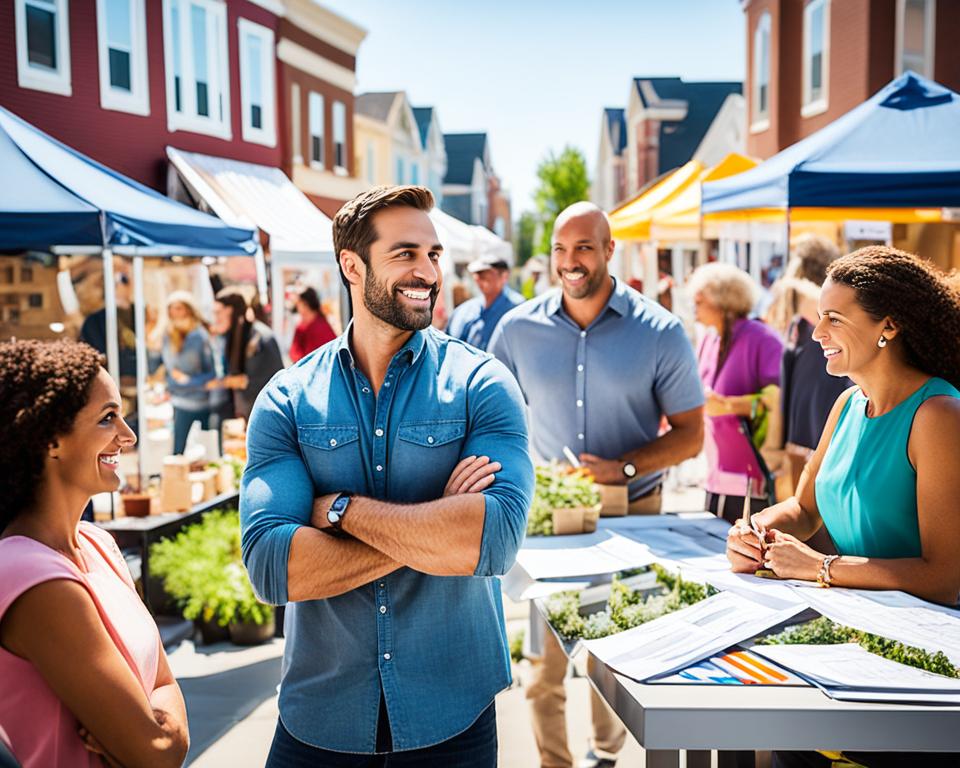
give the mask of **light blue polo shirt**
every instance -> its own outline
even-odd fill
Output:
[[[662,415],[677,414],[703,405],[704,399],[694,351],[678,318],[614,277],[614,289],[606,307],[586,329],[582,329],[564,312],[560,288],[549,292],[510,311],[498,325],[488,349],[514,373],[529,407],[531,445],[542,460],[564,460],[562,449],[566,445],[576,454],[584,452],[615,460],[657,439]],[[662,471],[637,478],[630,483],[630,499],[636,499],[659,485]]]

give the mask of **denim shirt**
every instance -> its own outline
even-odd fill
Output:
[[[395,751],[415,749],[441,743],[466,729],[512,679],[498,578],[510,568],[523,537],[534,483],[521,394],[511,374],[493,357],[430,328],[416,333],[392,359],[378,396],[353,361],[349,343],[352,329],[273,378],[255,402],[248,433],[248,460],[240,495],[243,558],[258,596],[275,605],[287,602],[287,563],[291,540],[298,527],[308,524],[314,497],[339,491],[405,504],[439,499],[455,464],[469,455],[486,455],[504,465],[485,495],[485,514],[479,560],[473,577],[435,577],[404,567],[380,579],[336,597],[290,603],[285,619],[286,641],[279,705],[282,723],[297,740],[329,751],[374,753],[379,701],[383,691]]]

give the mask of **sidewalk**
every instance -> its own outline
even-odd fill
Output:
[[[279,681],[284,640],[275,640],[263,646],[243,648],[226,643],[196,648],[190,640],[183,643],[170,654],[171,667],[180,684],[187,702],[192,742],[186,765],[202,768],[259,768],[265,764],[278,716],[276,687]],[[539,762],[530,722],[529,708],[522,685],[529,672],[529,664],[514,665],[514,686],[497,697],[497,715],[500,746],[500,765],[504,768],[538,768]],[[579,658],[577,665],[580,675],[566,680],[568,739],[576,764],[586,752],[590,725],[588,683],[585,678],[585,659]],[[664,509],[692,511],[702,508],[703,491],[686,488],[666,491]],[[508,634],[523,630],[527,624],[529,603],[514,603],[505,597],[504,606]],[[643,749],[629,736],[618,764],[622,767],[644,765]]]

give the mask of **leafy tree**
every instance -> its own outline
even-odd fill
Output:
[[[515,236],[515,249],[517,256],[517,266],[521,266],[526,263],[533,254],[536,231],[538,223],[537,216],[532,212],[527,211],[522,213],[514,228]]]
[[[566,146],[558,156],[552,150],[538,167],[537,173],[540,183],[534,195],[542,230],[538,251],[549,254],[554,220],[559,213],[571,204],[587,199],[589,184],[586,161],[582,152],[574,147]]]

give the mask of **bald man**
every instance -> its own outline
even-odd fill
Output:
[[[568,445],[603,484],[627,484],[631,514],[660,513],[663,470],[699,453],[703,439],[703,396],[694,352],[678,318],[609,274],[608,265],[615,249],[606,215],[592,203],[582,202],[565,209],[555,221],[552,239],[552,265],[561,286],[508,312],[496,329],[488,349],[513,371],[529,407],[531,447],[539,460],[564,460],[563,448]],[[568,662],[552,633],[547,630],[533,683],[527,690],[532,703],[535,734],[543,768],[572,768],[572,758],[566,739],[564,679]],[[593,735],[589,752],[581,767],[613,767],[626,735],[622,725],[591,688]],[[672,428],[661,436],[659,430],[664,415]]]

